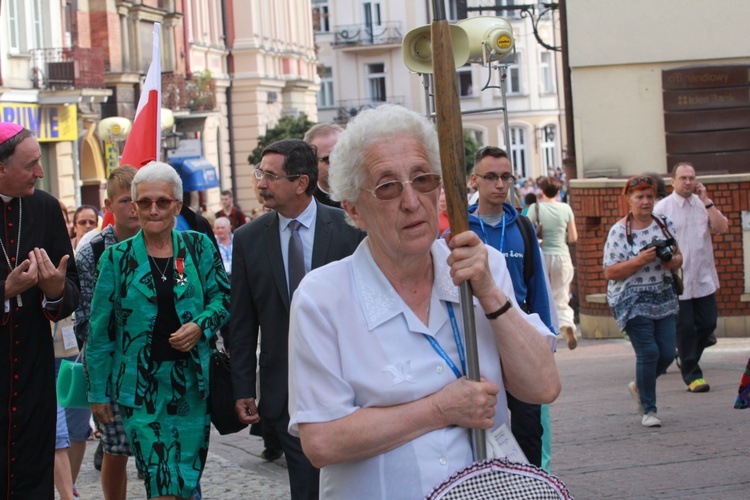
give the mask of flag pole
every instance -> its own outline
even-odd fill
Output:
[[[446,18],[443,0],[433,0],[433,22],[431,28],[432,55],[436,119],[444,186],[451,232],[456,234],[469,230],[466,185],[465,155],[458,83],[448,22]],[[480,378],[472,289],[468,281],[460,284],[460,294],[466,347],[467,377],[478,382]],[[485,437],[485,431],[481,429],[471,429],[471,441],[474,461],[484,460],[487,456]]]
[[[152,161],[160,160],[161,156],[161,46],[160,38],[161,23],[154,23],[152,58],[141,92],[132,127],[125,144],[120,161],[120,165],[129,165],[138,168]]]

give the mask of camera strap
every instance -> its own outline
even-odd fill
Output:
[[[666,226],[666,220],[663,216],[657,217],[652,212],[651,216],[662,231],[666,238],[673,238],[673,236]],[[629,212],[626,221],[626,235],[628,243],[632,246],[634,243],[631,224],[632,212]]]
[[[666,220],[665,216],[661,215],[658,217],[652,214],[653,219],[655,220],[658,226],[659,226],[666,238],[674,238],[670,231],[668,229],[666,224]]]

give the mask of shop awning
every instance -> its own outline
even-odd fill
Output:
[[[179,174],[183,182],[183,191],[187,192],[198,191],[202,191],[220,186],[216,168],[203,156],[197,157],[171,157],[169,161]]]

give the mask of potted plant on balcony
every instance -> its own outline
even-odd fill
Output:
[[[194,72],[190,81],[188,93],[188,107],[192,110],[196,111],[213,110],[215,106],[214,85],[210,70],[207,69],[202,71]]]

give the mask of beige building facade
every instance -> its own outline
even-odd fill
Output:
[[[742,0],[717,0],[709,5],[699,0],[633,0],[626,2],[611,0],[579,0],[566,2],[576,155],[577,179],[570,182],[570,193],[580,237],[576,246],[576,270],[581,330],[584,337],[620,337],[606,301],[607,282],[602,271],[602,251],[609,228],[629,210],[621,191],[626,177],[646,172],[666,175],[678,161],[691,161],[715,206],[729,219],[729,233],[713,238],[715,260],[721,288],[716,292],[719,314],[716,336],[749,336],[750,332],[750,202],[748,195],[750,167],[750,61],[745,24],[750,12],[750,3]]]
[[[296,116],[304,112],[312,121],[317,121],[316,94],[318,90],[315,48],[312,27],[311,0],[289,0],[281,2],[275,0],[227,1],[228,43],[230,50],[229,67],[231,78],[230,103],[227,115],[231,123],[232,161],[235,170],[234,179],[235,199],[247,213],[257,203],[253,189],[254,175],[252,166],[248,163],[248,156],[257,145],[259,137],[275,125],[281,117],[288,114]],[[222,187],[229,189],[232,185],[228,179],[222,177]]]
[[[386,102],[395,103],[425,114],[429,113],[423,79],[416,73],[411,72],[404,63],[402,45],[403,38],[411,29],[432,23],[431,2],[339,0],[312,0],[313,21],[318,52],[320,87],[318,98],[319,121],[331,121],[344,124],[360,110]],[[470,113],[485,110],[475,114],[463,114],[463,128],[471,132],[481,145],[495,145],[509,149],[518,178],[537,177],[561,165],[564,145],[562,97],[559,93],[559,53],[544,48],[534,37],[532,24],[528,16],[522,18],[520,9],[494,12],[487,9],[480,13],[484,16],[498,15],[508,19],[512,27],[516,45],[515,60],[507,68],[507,106],[510,144],[506,144],[502,101],[499,70],[472,63],[458,69],[462,111]],[[538,36],[551,46],[559,45],[559,16],[554,11],[546,13],[538,25]],[[537,17],[540,9],[531,1],[507,0],[496,2],[499,6],[518,7],[525,5]],[[456,22],[461,14],[457,1],[448,1],[445,6],[450,22]],[[468,7],[477,7],[488,2],[468,0]],[[481,15],[470,11],[469,17]]]
[[[698,0],[633,0],[624,3],[616,0],[579,0],[567,2],[568,31],[578,178],[633,174],[644,171],[666,172],[668,167],[662,75],[662,71],[693,66],[750,64],[750,53],[745,35],[750,3],[743,0],[717,0],[709,6]]]

